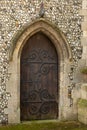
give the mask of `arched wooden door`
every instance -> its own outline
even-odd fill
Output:
[[[29,120],[46,119],[56,119],[58,116],[58,58],[56,50],[50,39],[41,32],[39,32],[35,34],[30,38],[28,40],[23,48],[21,56],[21,69],[20,74],[21,78],[20,89],[20,109],[21,121]]]

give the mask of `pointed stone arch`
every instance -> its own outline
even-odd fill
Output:
[[[49,21],[46,20],[42,18],[34,22],[29,25],[27,25],[18,31],[14,37],[12,41],[12,47],[10,53],[10,59],[12,59],[16,46],[18,49],[18,56],[20,55],[22,48],[23,47],[27,40],[28,39],[33,35],[38,32],[41,31],[51,39],[57,49],[57,51],[59,54],[59,55],[62,59],[67,58],[71,59],[72,57],[71,50],[69,45],[63,33],[54,25]]]
[[[55,47],[58,55],[59,65],[58,63],[59,71],[59,84],[58,84],[60,89],[59,96],[59,115],[58,119],[60,119],[60,120],[64,118],[67,119],[68,115],[68,112],[65,117],[64,113],[66,110],[65,106],[65,102],[67,105],[68,99],[68,97],[66,97],[67,93],[67,87],[69,82],[67,76],[68,78],[68,71],[71,59],[72,59],[72,56],[70,47],[64,35],[58,28],[48,21],[42,18],[38,20],[37,20],[29,25],[23,28],[22,31],[20,30],[13,39],[12,45],[13,45],[10,52],[10,64],[9,71],[11,74],[10,80],[9,80],[8,84],[8,88],[11,93],[12,97],[10,101],[9,99],[8,110],[8,119],[9,123],[19,123],[20,121],[20,59],[22,50],[27,40],[32,36],[38,32],[42,32],[44,34],[51,40]]]

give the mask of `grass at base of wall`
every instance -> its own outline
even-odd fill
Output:
[[[82,124],[78,122],[59,122],[55,121],[57,122],[34,122],[24,123],[16,125],[12,125],[0,126],[0,130],[87,130],[87,126]]]

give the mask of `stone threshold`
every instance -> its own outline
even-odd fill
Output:
[[[21,121],[22,124],[26,124],[37,123],[47,123],[58,122],[62,122],[58,119],[51,119],[53,120],[49,119],[51,120],[37,120],[25,121]]]

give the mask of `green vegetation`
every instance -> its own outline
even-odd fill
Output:
[[[81,99],[78,101],[78,105],[81,107],[87,107],[87,100],[83,99]]]
[[[42,122],[37,121],[37,123],[35,120],[34,122],[24,123],[26,124],[23,123],[18,125],[14,125],[0,126],[0,130],[87,130],[87,126],[77,122],[56,122],[58,121],[52,122],[46,122],[42,121]]]
[[[85,66],[85,67],[81,69],[81,73],[86,74],[87,74],[87,66]]]

